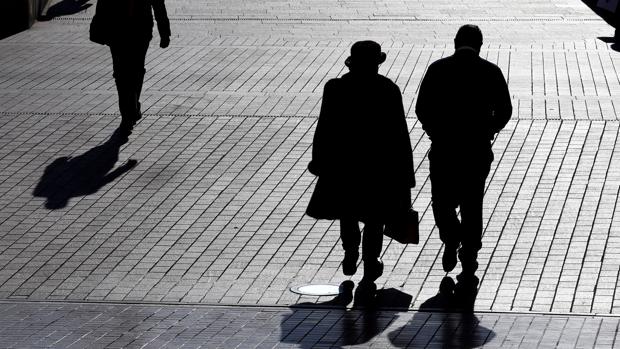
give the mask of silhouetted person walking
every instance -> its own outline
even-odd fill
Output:
[[[461,287],[475,293],[478,282],[474,272],[478,269],[477,254],[481,247],[483,199],[485,184],[493,157],[491,142],[496,134],[507,124],[512,112],[512,108],[508,88],[500,68],[478,56],[483,42],[481,30],[475,25],[465,25],[459,29],[454,40],[456,50],[453,55],[439,60],[430,65],[422,82],[416,107],[416,114],[432,143],[429,155],[434,217],[445,249],[442,260],[443,268],[446,272],[453,270],[457,262],[457,250],[463,271],[457,278]],[[461,221],[458,220],[456,211],[460,206]]]
[[[378,43],[371,41],[359,41],[352,46],[351,55],[344,63],[351,71],[341,77],[328,81],[325,86],[320,114],[313,141],[312,161],[309,165],[310,172],[319,177],[307,210],[309,216],[319,219],[340,220],[342,245],[345,251],[342,267],[345,275],[352,275],[356,272],[361,234],[358,222],[364,222],[364,230],[362,246],[362,257],[364,264],[364,280],[373,283],[383,273],[383,265],[380,259],[384,225],[393,215],[408,211],[411,201],[410,188],[415,185],[411,145],[400,90],[390,79],[378,74],[379,65],[384,62],[386,57]]]
[[[97,11],[91,27],[91,40],[108,45],[111,51],[113,63],[114,76],[119,98],[119,107],[122,118],[121,129],[129,133],[135,124],[141,117],[140,97],[145,73],[145,59],[149,43],[152,38],[153,18],[154,13],[160,37],[160,47],[165,49],[169,45],[171,33],[164,0],[98,0]]]

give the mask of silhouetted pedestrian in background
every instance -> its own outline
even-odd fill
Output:
[[[457,278],[458,282],[456,291],[465,290],[475,294],[478,282],[475,272],[478,268],[477,253],[481,249],[483,199],[485,184],[493,157],[491,142],[496,134],[506,125],[512,113],[512,109],[508,87],[499,67],[479,57],[480,49],[483,43],[481,30],[475,25],[465,25],[459,29],[454,40],[456,50],[453,55],[439,60],[430,65],[422,82],[416,106],[416,113],[432,143],[429,155],[434,217],[445,249],[442,260],[443,268],[446,272],[453,270],[457,262],[457,249],[463,272]],[[460,222],[456,210],[460,207]]]
[[[351,55],[344,63],[351,71],[341,77],[328,81],[325,86],[320,114],[313,141],[312,161],[309,165],[310,172],[319,177],[307,210],[309,216],[319,219],[340,220],[342,245],[345,251],[343,269],[344,275],[352,275],[356,272],[361,234],[358,222],[364,222],[364,230],[362,246],[362,257],[364,264],[364,280],[373,283],[383,273],[383,265],[380,259],[384,225],[394,215],[407,211],[411,203],[410,189],[415,185],[411,145],[400,90],[390,79],[378,74],[379,65],[385,61],[386,57],[378,43],[371,41],[359,41],[352,46]]]
[[[121,127],[128,134],[141,116],[140,96],[145,74],[145,59],[149,43],[152,38],[153,18],[154,13],[160,37],[160,47],[165,49],[169,45],[171,33],[164,0],[99,0],[95,17],[91,26],[91,40],[110,46],[112,56],[114,75],[119,98],[119,107],[122,118]]]

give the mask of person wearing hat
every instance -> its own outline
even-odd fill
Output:
[[[482,214],[485,183],[493,158],[491,143],[494,137],[509,121],[512,111],[511,100],[507,84],[499,67],[478,56],[484,39],[480,30],[476,25],[464,25],[458,31],[454,40],[455,53],[433,63],[429,66],[421,84],[416,105],[416,114],[432,143],[429,155],[433,213],[440,237],[444,245],[442,264],[445,272],[453,271],[457,263],[457,250],[463,273],[457,276],[457,287],[474,293],[479,282],[474,274],[478,267],[477,254],[481,247],[483,220]],[[457,216],[456,208],[460,208],[460,221]]]
[[[346,276],[356,274],[360,242],[362,245],[362,258],[364,265],[364,281],[373,282],[383,273],[383,264],[380,258],[382,247],[384,225],[395,215],[407,211],[411,204],[410,190],[415,184],[411,143],[400,90],[390,79],[378,73],[379,65],[385,61],[386,55],[375,41],[358,41],[351,48],[351,55],[344,62],[350,71],[339,78],[329,80],[325,85],[320,113],[313,140],[312,159],[308,167],[310,172],[319,177],[307,209],[307,215],[317,219],[340,220],[340,235],[344,250],[343,271]],[[364,223],[363,242],[361,234],[359,222]]]

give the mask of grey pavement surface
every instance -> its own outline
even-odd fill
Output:
[[[482,313],[472,314],[425,312],[408,312],[396,309],[377,310],[293,307],[267,307],[245,308],[236,307],[97,304],[73,304],[19,303],[0,303],[0,310],[3,314],[0,332],[3,347],[12,348],[256,348],[440,348],[534,348],[538,347],[577,348],[610,348],[620,345],[618,335],[619,318],[588,316],[541,314]]]
[[[111,313],[127,311],[141,315],[132,320],[158,330],[144,333],[153,337],[165,327],[192,348],[204,340],[206,322],[216,327],[218,312],[230,310],[233,332],[225,331],[212,340],[244,341],[247,332],[235,332],[251,319],[269,319],[260,332],[268,343],[309,348],[326,334],[325,323],[349,326],[348,312],[341,309],[316,310],[321,323],[286,324],[283,334],[277,330],[290,305],[327,302],[330,298],[295,295],[288,288],[308,283],[342,283],[338,224],[311,219],[303,214],[315,181],[306,170],[323,84],[346,71],[343,62],[353,41],[370,38],[379,41],[389,56],[380,71],[400,85],[408,117],[418,184],[412,191],[415,209],[421,213],[421,244],[411,247],[384,239],[385,274],[378,280],[379,288],[396,289],[412,297],[407,307],[416,310],[437,293],[442,277],[440,243],[431,212],[427,154],[429,142],[413,114],[418,86],[429,63],[452,52],[453,35],[462,23],[478,23],[486,36],[482,55],[501,67],[508,81],[515,111],[512,120],[494,142],[495,157],[485,197],[485,229],[480,261],[480,291],[476,303],[477,317],[495,334],[486,346],[560,346],[558,342],[520,342],[523,331],[570,340],[568,346],[606,347],[615,340],[619,316],[620,236],[620,156],[619,129],[620,57],[608,41],[614,31],[578,0],[476,1],[197,1],[167,0],[173,34],[171,47],[159,50],[156,35],[149,50],[142,104],[145,114],[127,143],[118,149],[106,142],[120,121],[108,49],[88,41],[88,25],[95,6],[83,12],[36,24],[32,29],[0,41],[0,301],[0,313],[14,320],[0,320],[0,346],[70,346],[87,347],[98,341],[99,332],[87,335],[82,343],[74,338],[91,327],[76,327],[82,313],[108,323],[100,343],[140,347],[145,342],[133,333],[120,340]],[[425,340],[430,347],[444,345],[444,326],[455,332],[467,322],[444,314],[410,311],[385,316],[390,329],[367,343],[327,337],[335,345],[405,346],[412,340]],[[174,314],[171,319],[181,318],[189,311],[203,320],[199,324],[177,326],[152,314]],[[403,340],[389,341],[396,320],[414,323]],[[235,347],[223,342],[205,347]],[[43,329],[49,333],[37,335],[30,328]],[[39,311],[56,320],[36,317]],[[158,340],[151,347],[169,345]],[[413,333],[424,327],[422,338]]]

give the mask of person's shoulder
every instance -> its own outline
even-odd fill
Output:
[[[397,84],[395,83],[389,78],[383,75],[379,74],[378,77],[379,84],[385,88],[391,90],[395,90],[400,91],[400,90]]]
[[[426,70],[426,75],[430,75],[434,76],[438,75],[442,75],[454,68],[455,64],[454,56],[448,56],[436,60],[429,64]]]
[[[396,84],[389,78],[383,75],[379,74],[378,75],[377,80],[378,78],[379,83],[386,85],[392,86],[392,85],[396,86]]]
[[[454,57],[455,56],[451,55],[436,60],[429,65],[429,69],[438,68],[440,68],[444,66],[452,64],[454,61]]]
[[[501,70],[498,65],[483,58],[479,57],[479,61],[482,66],[487,70],[494,73],[501,73]]]
[[[333,78],[327,81],[324,86],[324,90],[331,90],[338,89],[339,87],[342,83],[342,79],[338,77],[339,78]]]

